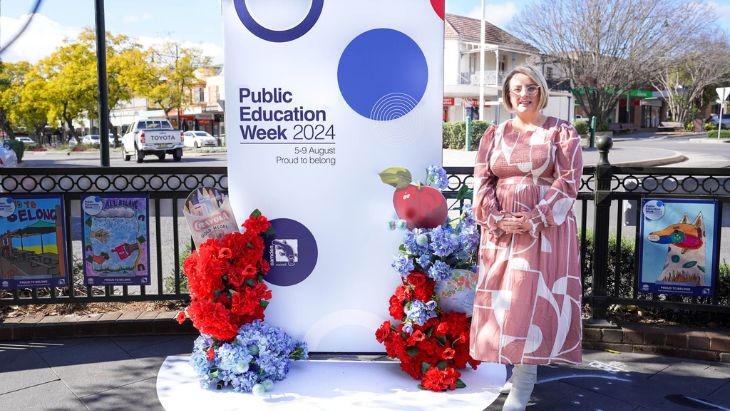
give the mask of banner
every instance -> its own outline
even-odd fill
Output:
[[[11,195],[0,197],[0,288],[66,286],[68,281],[65,246],[64,203],[60,195]]]
[[[97,194],[82,196],[81,203],[82,207],[83,237],[84,285],[150,285],[150,273],[148,203],[148,195],[126,195],[120,194],[108,195]]]
[[[380,182],[378,171],[398,165],[413,170],[415,179],[424,179],[426,166],[441,164],[441,126],[443,86],[443,0],[376,0],[364,2],[321,0],[224,0],[226,111],[230,201],[239,224],[255,207],[270,218],[278,235],[268,243],[271,272],[268,276],[276,302],[267,309],[267,320],[306,340],[313,351],[382,351],[382,346],[375,341],[374,331],[388,316],[385,302],[400,279],[389,263],[398,248],[400,233],[387,231],[387,221],[393,217],[392,190]]]
[[[639,291],[661,294],[692,295],[705,297],[714,295],[714,285],[717,274],[714,269],[717,265],[717,254],[718,216],[719,208],[716,200],[688,199],[667,199],[645,198],[642,202],[640,232],[640,256]]]

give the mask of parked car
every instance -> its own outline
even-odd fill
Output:
[[[183,134],[184,136],[184,145],[187,147],[192,147],[196,148],[203,147],[215,147],[218,145],[217,140],[215,137],[204,131],[188,131]]]
[[[27,147],[32,147],[36,146],[36,142],[29,137],[25,136],[20,136],[16,137],[16,140],[21,142]]]
[[[82,144],[94,146],[99,146],[100,144],[100,136],[97,134],[89,134],[91,135],[86,135],[82,137],[81,142]]]
[[[722,115],[722,129],[730,129],[730,113],[726,113]],[[717,114],[712,113],[705,121],[705,123],[710,124],[714,124],[712,125],[718,126],[718,118],[719,118],[718,114]]]

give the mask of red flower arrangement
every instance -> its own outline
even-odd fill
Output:
[[[401,368],[412,377],[421,381],[420,387],[432,391],[443,391],[466,387],[460,379],[461,374],[457,369],[465,368],[468,364],[475,370],[480,362],[471,358],[469,354],[469,333],[470,321],[464,313],[448,312],[439,311],[436,317],[430,318],[422,325],[406,322],[405,310],[415,300],[426,301],[433,300],[435,282],[425,274],[417,271],[412,271],[396,289],[390,300],[389,312],[394,319],[400,322],[396,325],[388,321],[383,322],[375,333],[377,342],[384,343],[388,357],[399,358]],[[404,331],[404,326],[413,328],[410,333],[407,327]]]
[[[183,271],[187,277],[191,301],[185,311],[178,314],[177,319],[181,324],[187,316],[192,320],[193,324],[201,333],[206,334],[221,342],[233,341],[242,325],[264,317],[264,310],[272,296],[271,292],[263,281],[263,277],[270,269],[269,263],[263,258],[264,246],[264,235],[270,232],[270,223],[259,210],[255,210],[243,224],[244,232],[229,233],[218,239],[208,239],[184,261]]]

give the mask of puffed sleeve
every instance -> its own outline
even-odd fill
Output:
[[[476,222],[494,236],[499,236],[503,234],[503,231],[497,227],[497,221],[501,220],[500,206],[496,198],[496,186],[497,178],[492,172],[489,163],[489,159],[494,147],[493,140],[498,127],[492,125],[486,131],[480,141],[474,168],[474,194],[472,207]]]
[[[571,211],[580,188],[583,166],[581,140],[574,127],[567,123],[561,123],[555,139],[554,180],[550,187],[536,207],[530,211],[528,217],[533,227],[530,234],[535,237],[544,228],[562,224]]]

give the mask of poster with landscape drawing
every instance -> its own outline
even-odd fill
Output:
[[[68,284],[65,244],[64,203],[60,195],[0,195],[0,288],[14,288],[64,286]]]
[[[106,195],[96,194],[82,197],[83,249],[84,283],[88,285],[146,285],[150,284],[149,252],[148,195]]]
[[[691,199],[647,198],[642,200],[640,234],[639,290],[645,292],[694,296],[710,296],[714,294],[716,258],[718,212],[719,208],[715,200]]]

